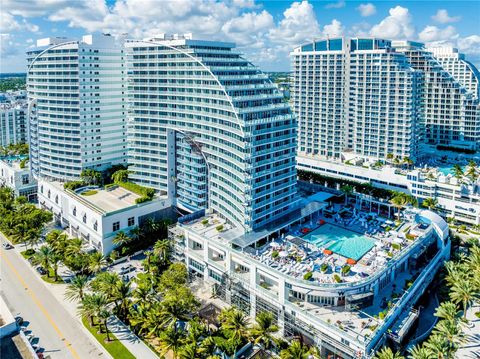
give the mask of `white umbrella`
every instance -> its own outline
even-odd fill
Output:
[[[275,242],[271,242],[270,245],[270,246],[274,248],[278,248],[280,245],[279,244]]]
[[[288,252],[284,251],[281,251],[279,254],[280,257],[287,257],[288,256]]]

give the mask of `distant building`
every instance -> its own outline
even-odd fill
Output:
[[[417,160],[421,156],[420,145],[425,142],[434,145],[441,145],[466,149],[478,149],[480,142],[480,106],[478,98],[478,85],[480,78],[478,70],[453,49],[425,49],[423,44],[409,41],[392,41],[373,38],[337,38],[311,42],[298,47],[291,53],[293,72],[293,104],[299,125],[298,136],[298,153],[300,158],[317,158],[321,160],[347,161],[358,158],[369,161],[383,160],[390,158]]]
[[[63,38],[48,38],[37,41],[37,47],[27,52],[28,65],[27,80],[27,87],[29,103],[30,145],[32,171],[36,177],[57,180],[77,179],[84,168],[103,170],[114,164],[126,164],[126,118],[123,47],[113,37],[105,35],[86,35],[80,40],[71,40]]]
[[[0,104],[0,146],[6,146],[10,144],[26,143],[28,140],[28,131],[27,108],[25,101],[16,101],[12,103],[8,102]]]
[[[0,185],[13,189],[15,197],[22,196],[26,197],[29,202],[35,202],[37,198],[37,183],[31,173],[27,156],[9,156],[5,157],[0,157]]]
[[[327,159],[340,159],[353,156],[359,156],[363,158],[380,159],[386,158],[388,154],[401,158],[408,157],[415,160],[417,154],[419,135],[417,128],[420,121],[420,101],[417,91],[420,74],[411,67],[405,55],[392,50],[390,41],[378,39],[336,38],[309,43],[295,49],[291,54],[292,58],[294,85],[292,98],[299,125],[299,154]]]

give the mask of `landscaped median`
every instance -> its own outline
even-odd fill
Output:
[[[109,340],[107,340],[107,332],[103,331],[97,326],[91,326],[87,318],[82,317],[82,323],[96,339],[106,350],[114,359],[135,359],[135,356],[131,354],[128,350],[113,334],[109,334]]]

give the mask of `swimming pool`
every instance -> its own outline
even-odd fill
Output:
[[[438,170],[445,175],[452,174],[452,175],[454,174],[453,167],[452,165],[444,165],[446,166],[439,167]],[[462,166],[462,170],[465,171],[467,167],[468,166]]]
[[[351,258],[357,261],[363,257],[370,249],[374,247],[375,241],[365,236],[349,230],[333,225],[327,223],[304,236],[303,239],[320,247],[323,247],[335,253],[347,258]]]

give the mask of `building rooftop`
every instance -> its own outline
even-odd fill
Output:
[[[76,198],[80,202],[94,210],[103,214],[114,212],[133,206],[137,205],[135,200],[141,196],[120,186],[114,186],[108,189],[96,186],[87,186],[79,188],[74,191],[64,190],[63,183],[59,182],[52,182],[52,185]]]
[[[30,169],[29,168],[29,160],[25,161],[23,169],[21,166],[22,161],[29,157],[26,155],[10,155],[8,156],[0,157],[0,160],[16,171],[21,171]]]

